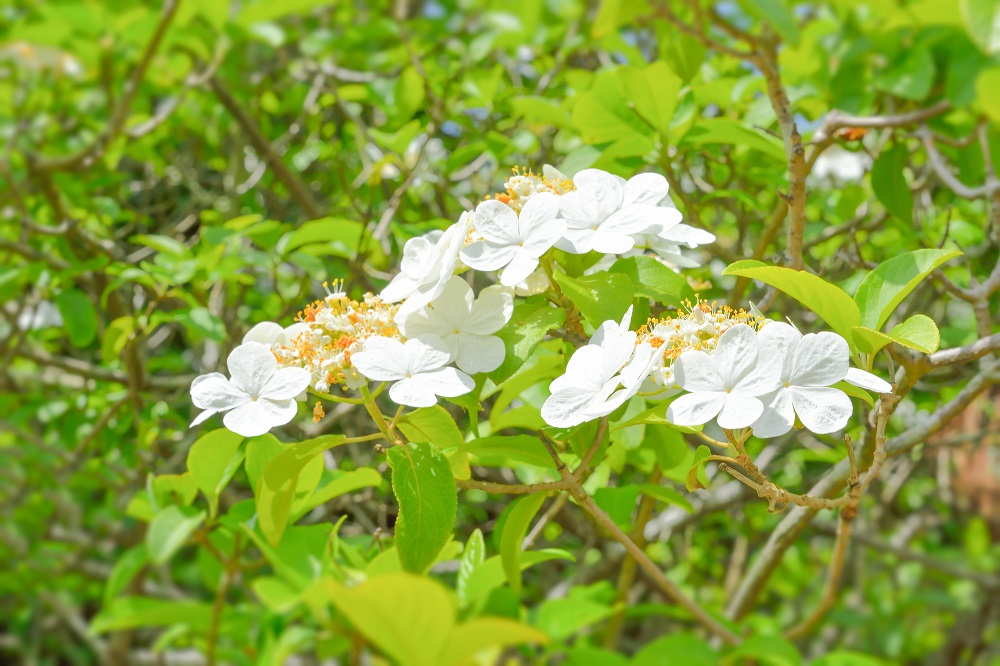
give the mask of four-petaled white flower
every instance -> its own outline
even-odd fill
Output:
[[[295,416],[297,409],[295,398],[309,386],[311,374],[303,368],[288,367],[279,369],[277,361],[267,346],[256,342],[249,342],[236,347],[228,356],[227,365],[231,378],[227,380],[220,372],[197,377],[191,384],[192,403],[197,407],[205,410],[191,423],[192,428],[216,413],[225,412],[223,423],[229,430],[246,437],[262,435],[274,427],[287,423]]]
[[[714,355],[694,350],[682,353],[673,364],[675,383],[689,392],[679,397],[667,409],[667,419],[674,424],[686,426],[702,425],[715,418],[720,428],[737,429],[752,425],[763,414],[764,406],[760,398],[778,388],[781,369],[781,357],[773,346],[760,344],[755,330],[746,324],[736,324],[721,334]]]
[[[461,259],[469,267],[478,270],[487,271],[503,269],[500,279],[502,285],[512,287],[524,281],[539,265],[539,258],[561,238],[566,230],[566,223],[558,217],[560,208],[558,199],[554,194],[543,192],[532,196],[518,213],[502,202],[488,199],[477,206],[473,219],[473,225],[483,239],[474,242],[461,251]]]
[[[375,336],[365,341],[364,350],[352,355],[352,365],[364,376],[376,381],[394,382],[389,389],[389,396],[396,404],[417,407],[428,407],[436,404],[437,396],[454,397],[468,393],[476,384],[469,375],[452,367],[446,367],[450,360],[450,354],[443,341],[432,336],[410,339],[403,343],[395,339],[379,336]]]
[[[399,272],[381,292],[380,297],[384,302],[392,303],[404,300],[397,314],[398,319],[426,305],[442,293],[448,280],[454,275],[458,262],[459,254],[469,229],[469,214],[464,212],[459,221],[444,231],[433,231],[423,236],[412,238],[405,244]]]
[[[664,177],[657,174],[640,174],[627,181],[606,172],[595,169],[587,169],[577,173],[573,180],[577,189],[560,197],[561,216],[565,219],[567,229],[562,239],[555,244],[557,248],[576,254],[583,254],[593,251],[610,254],[624,254],[633,248],[637,234],[658,233],[663,227],[675,225],[680,221],[676,209],[656,205],[667,196],[669,186]]]
[[[604,411],[612,403],[612,395],[623,381],[620,373],[632,357],[636,347],[636,333],[629,330],[632,311],[631,305],[620,323],[612,321],[603,322],[588,344],[576,350],[568,362],[565,373],[551,382],[549,387],[551,394],[542,406],[541,415],[546,424],[557,427],[572,427],[611,412],[625,400]]]
[[[493,371],[502,364],[505,354],[505,346],[501,339],[493,335],[505,325],[513,314],[513,300],[510,290],[500,286],[486,287],[476,299],[472,289],[461,277],[451,277],[442,293],[429,305],[405,317],[400,323],[400,330],[408,339],[431,335],[436,336],[444,343],[450,354],[450,359],[461,370],[470,374]]]
[[[802,335],[791,325],[781,322],[769,322],[757,335],[761,343],[777,349],[783,357],[779,387],[771,393],[761,398],[765,406],[763,414],[752,426],[755,435],[763,438],[774,437],[787,433],[794,426],[796,414],[805,428],[820,435],[844,429],[853,413],[853,406],[847,394],[831,386],[845,379],[859,381],[884,393],[891,391],[891,385],[865,371],[855,370],[848,379],[850,353],[848,344],[842,336],[831,332]]]

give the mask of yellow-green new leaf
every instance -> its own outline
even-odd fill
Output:
[[[960,251],[933,249],[922,249],[898,255],[880,264],[865,277],[857,289],[854,299],[861,314],[860,325],[876,330],[880,329],[901,301],[912,292],[921,281],[936,268],[953,258],[962,255]]]
[[[545,501],[545,494],[535,494],[522,497],[511,503],[499,523],[498,527],[501,531],[500,536],[500,554],[503,568],[512,589],[520,594],[522,584],[521,575],[521,565],[522,543],[531,521]]]
[[[940,343],[940,332],[934,321],[928,316],[917,313],[892,329],[889,334],[897,343],[926,354],[930,354],[938,350]]]

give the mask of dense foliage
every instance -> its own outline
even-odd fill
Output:
[[[728,664],[835,665],[1000,663],[1000,468],[996,463],[1000,330],[1000,8],[993,0],[673,1],[426,2],[15,0],[0,8],[0,662],[36,664]]]

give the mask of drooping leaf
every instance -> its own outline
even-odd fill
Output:
[[[412,442],[428,442],[441,449],[451,448],[459,446],[464,442],[464,438],[456,423],[446,409],[439,405],[418,409],[403,415],[399,420],[397,426],[407,439]]]
[[[861,312],[861,325],[878,331],[902,300],[913,291],[920,282],[935,269],[951,259],[960,256],[963,252],[939,249],[921,249],[897,255],[883,262],[866,275],[856,291],[854,299]]]
[[[65,289],[58,292],[55,296],[55,300],[71,343],[76,347],[82,348],[90,345],[96,337],[98,320],[95,307],[86,294],[76,289]]]
[[[690,493],[698,489],[707,487],[708,481],[704,471],[704,462],[711,454],[711,450],[705,445],[699,445],[695,452],[694,458],[690,469],[687,475],[685,483],[687,489]]]
[[[187,467],[201,491],[210,502],[210,515],[214,516],[217,509],[218,497],[243,462],[245,451],[240,446],[245,438],[224,428],[208,432],[197,440],[188,452]]]
[[[437,448],[427,443],[411,443],[405,446],[396,446],[389,449],[388,460],[392,473],[392,488],[399,504],[399,513],[395,526],[395,542],[401,563],[408,572],[422,572],[433,563],[434,559],[451,537],[457,509],[457,489],[448,460]]]
[[[670,123],[677,105],[679,91],[682,84],[681,80],[664,61],[658,61],[641,68],[629,66],[618,68],[617,73],[623,84],[624,92],[636,112],[648,123],[665,136],[669,131]]]
[[[507,579],[514,591],[520,593],[521,589],[521,565],[522,543],[532,520],[546,499],[544,494],[539,493],[521,497],[509,504],[498,524],[500,532],[499,546],[501,559]]]
[[[156,564],[162,564],[170,560],[179,548],[185,544],[190,536],[204,521],[206,517],[206,512],[190,507],[171,505],[158,512],[148,527],[146,535],[146,545],[151,561]]]
[[[913,195],[904,175],[904,170],[909,160],[909,154],[905,144],[897,143],[891,148],[885,151],[876,159],[872,169],[871,177],[872,187],[879,200],[891,214],[902,222],[909,225],[912,221],[913,207]]]

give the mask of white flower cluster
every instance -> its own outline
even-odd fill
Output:
[[[287,401],[286,393],[294,387],[296,396],[308,388],[325,395],[335,384],[348,389],[365,387],[367,381],[392,382],[388,394],[397,404],[417,407],[433,405],[439,397],[457,397],[475,388],[472,374],[490,372],[504,362],[505,346],[495,334],[512,318],[514,294],[540,293],[552,287],[540,263],[554,247],[574,255],[595,252],[611,256],[643,254],[647,249],[671,267],[698,265],[680,251],[714,241],[714,235],[681,223],[682,218],[669,198],[667,180],[658,174],[642,174],[627,180],[593,168],[582,171],[571,180],[548,165],[541,175],[517,169],[505,183],[505,192],[483,201],[448,228],[408,240],[404,247],[400,270],[378,296],[367,294],[361,302],[349,299],[339,286],[326,298],[305,308],[291,327],[265,322],[253,328],[229,358],[232,380],[216,373],[199,377],[190,388],[194,405],[205,410],[195,422],[227,410],[226,426],[245,435],[286,423],[294,416],[294,403],[281,402],[281,409],[272,408],[268,400]],[[631,310],[621,324],[607,322],[571,363],[566,380],[553,388],[553,399],[579,407],[583,385],[603,396],[586,414],[605,415],[632,396],[654,368],[663,367],[651,341],[637,341],[637,334],[628,330]],[[500,285],[483,289],[478,296],[459,274],[467,270],[498,271]],[[275,398],[266,381],[286,370],[300,370]],[[255,412],[253,428],[230,414]],[[596,361],[602,369],[599,387],[591,371]],[[250,359],[260,366],[241,370]]]

